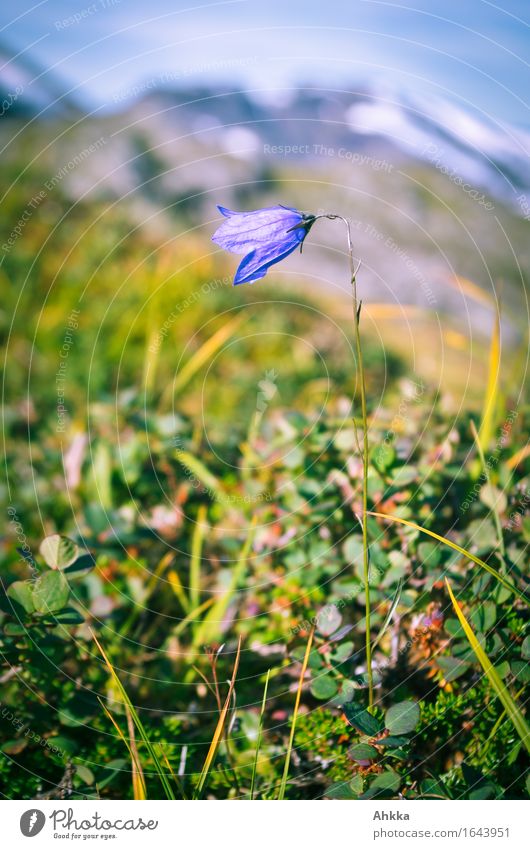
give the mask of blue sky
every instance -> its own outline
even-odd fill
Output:
[[[135,85],[159,79],[185,85],[213,83],[242,85],[266,90],[269,97],[280,97],[280,89],[302,83],[348,87],[373,81],[382,87],[447,97],[498,119],[530,127],[529,93],[530,89],[530,4],[524,0],[494,3],[483,0],[414,0],[402,3],[373,0],[239,0],[209,3],[180,0],[48,0],[38,2],[18,1],[0,8],[0,42],[45,66],[88,104],[110,108],[132,96]]]

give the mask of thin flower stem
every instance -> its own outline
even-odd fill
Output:
[[[358,302],[356,278],[354,271],[351,277],[357,358],[360,378],[361,412],[363,427],[363,449],[362,453],[363,469],[362,504],[363,565],[363,577],[365,596],[366,655],[367,676],[368,682],[369,707],[373,706],[373,679],[371,649],[371,613],[369,575],[370,564],[369,559],[369,547],[367,521],[368,499],[368,468],[369,450],[365,376],[363,362],[360,328],[360,306]]]
[[[362,516],[361,520],[363,544],[363,580],[365,597],[366,655],[369,707],[373,707],[373,683],[371,629],[371,611],[369,577],[370,566],[369,547],[367,523],[368,499],[368,481],[369,449],[365,375],[364,370],[360,329],[360,315],[361,305],[358,300],[355,262],[350,224],[348,220],[342,216],[334,214],[323,214],[315,217],[315,221],[319,218],[326,218],[332,220],[341,220],[346,226],[351,277],[356,351],[360,381],[361,410],[363,433],[363,445],[361,449],[357,435],[357,429],[354,421],[356,438],[363,465],[362,498]]]

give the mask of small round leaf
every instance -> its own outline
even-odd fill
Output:
[[[351,747],[348,753],[352,760],[359,762],[369,762],[378,758],[378,751],[372,745],[361,743]]]
[[[328,636],[332,634],[338,629],[342,622],[342,617],[337,608],[334,604],[328,604],[319,611],[316,618],[316,628],[319,633],[325,636]]]
[[[420,710],[417,702],[405,701],[391,707],[385,714],[385,725],[392,735],[397,735],[406,734],[412,732],[416,727],[420,718]]]
[[[336,695],[338,691],[338,687],[335,679],[328,675],[322,675],[313,679],[310,689],[313,696],[318,699],[326,700],[331,698]]]
[[[33,591],[33,598],[36,611],[40,613],[48,613],[60,610],[66,605],[69,595],[69,588],[68,583],[63,574],[57,571],[51,571],[43,574],[35,583]]]
[[[17,605],[21,607],[26,614],[30,614],[34,612],[35,609],[33,597],[33,588],[30,582],[26,581],[16,581],[9,586],[7,590],[7,595],[14,603],[16,609]]]
[[[47,537],[43,540],[39,548],[40,553],[49,567],[56,569],[64,569],[76,561],[80,553],[78,546],[73,541],[66,537],[58,534],[54,534]]]
[[[394,792],[398,790],[401,782],[400,776],[392,770],[385,770],[385,772],[378,774],[370,786],[370,790],[384,790]]]

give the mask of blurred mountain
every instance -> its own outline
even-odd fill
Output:
[[[67,86],[54,74],[34,63],[27,55],[17,54],[0,43],[0,118],[23,118],[27,119],[37,116],[50,118],[79,112],[80,108],[76,102],[67,92]]]
[[[216,203],[243,209],[274,203],[287,203],[308,211],[337,211],[351,219],[369,301],[403,303],[450,313],[465,326],[491,327],[491,295],[502,278],[505,304],[519,314],[523,287],[521,268],[529,263],[530,168],[527,134],[444,101],[366,88],[338,92],[307,87],[281,92],[220,91],[206,86],[174,90],[138,86],[116,103],[116,110],[101,117],[65,114],[76,105],[58,96],[59,84],[45,73],[28,82],[29,67],[9,61],[0,74],[1,90],[13,92],[18,83],[23,91],[0,122],[0,140],[6,147],[6,157],[26,156],[21,145],[29,145],[38,164],[72,200],[96,198],[112,201],[144,228],[167,240],[190,231],[209,242],[217,218]],[[323,236],[324,223],[312,233],[301,258],[286,260],[281,269],[306,283],[333,285],[335,294],[348,290],[343,272],[343,237],[336,226]],[[477,298],[471,308],[460,287],[452,285],[457,278],[470,278],[487,297]],[[44,109],[45,115],[56,115],[57,121],[34,122],[22,138],[13,131]]]
[[[371,156],[384,157],[396,164],[402,159],[428,163],[455,181],[461,181],[513,206],[516,211],[528,214],[528,202],[521,201],[521,195],[530,191],[530,134],[443,99],[394,90],[388,86],[354,87],[349,91],[316,88],[309,85],[300,89],[270,92],[222,91],[210,86],[169,89],[151,82],[139,85],[115,100],[116,112],[133,115],[138,120],[148,117],[164,131],[169,127],[201,142],[214,140],[221,150],[241,156],[255,154],[303,158],[313,161],[334,155],[345,158],[368,152]],[[25,118],[40,115],[50,117],[83,110],[54,70],[39,67],[25,54],[15,52],[0,44],[0,117]],[[278,148],[277,154],[270,154],[269,148]]]
[[[375,158],[385,158],[394,164],[413,161],[430,165],[456,183],[464,184],[477,195],[480,190],[511,206],[521,214],[529,213],[519,197],[530,190],[530,134],[516,128],[502,125],[483,115],[478,116],[440,98],[427,98],[382,90],[326,91],[309,87],[264,99],[245,91],[219,92],[205,87],[176,92],[160,91],[143,98],[131,111],[138,117],[160,122],[161,128],[179,130],[186,138],[193,136],[204,143],[215,141],[219,149],[240,156],[258,155],[310,162],[312,167],[323,159],[336,157],[355,162],[357,154],[368,154]]]

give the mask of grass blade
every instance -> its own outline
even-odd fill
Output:
[[[190,609],[189,600],[185,592],[178,574],[176,570],[174,568],[168,572],[168,581],[172,589],[180,603],[185,613],[189,613]]]
[[[244,315],[239,315],[225,324],[203,343],[177,375],[173,383],[173,391],[175,394],[181,391],[189,382],[200,368],[206,363],[211,360],[214,355],[231,336],[244,319]]]
[[[490,574],[506,588],[529,606],[530,606],[530,599],[520,590],[504,578],[499,572],[464,548],[444,537],[413,522],[392,515],[369,511],[369,515],[404,525],[412,528],[431,537],[457,551],[463,556],[467,558],[484,569]]]
[[[182,464],[189,473],[191,479],[201,483],[209,496],[222,503],[227,501],[226,495],[220,482],[197,457],[190,453],[177,448],[175,452],[176,459]]]
[[[234,689],[239,664],[241,648],[241,637],[239,637],[237,652],[232,675],[230,680],[229,689],[222,709],[219,718],[199,779],[196,791],[194,795],[194,799],[200,798],[210,769],[218,749],[221,740],[227,715],[232,702],[232,696]]]
[[[485,743],[482,753],[483,756],[490,749],[491,745],[495,738],[497,733],[504,722],[506,718],[507,714],[505,708],[497,719]],[[526,689],[526,685],[522,685],[524,686],[515,694],[515,701],[523,694]]]
[[[284,800],[293,745],[296,727],[298,713],[303,685],[304,680],[308,664],[311,647],[315,629],[313,625],[308,639],[297,690],[290,734],[278,799],[279,800]]]
[[[473,630],[460,608],[446,577],[445,582],[455,611],[460,623],[473,650],[488,679],[528,752],[530,753],[530,728],[527,724],[523,715],[477,639]]]
[[[250,795],[250,799],[253,800],[254,796],[255,781],[257,770],[259,754],[261,746],[264,717],[269,680],[271,671],[270,668],[267,672],[266,677],[261,708],[259,721],[257,741],[256,742],[256,749],[251,780]]]
[[[527,444],[520,449],[506,462],[506,466],[511,470],[516,468],[520,464],[530,455],[530,444]]]
[[[500,371],[501,347],[501,330],[500,309],[496,302],[494,324],[490,348],[489,357],[488,375],[485,394],[481,425],[479,431],[479,438],[480,446],[484,452],[490,444],[493,430],[494,416],[496,408],[498,386]]]
[[[228,588],[215,602],[197,630],[193,642],[194,647],[200,646],[211,643],[217,636],[228,606],[234,594],[246,571],[248,558],[253,543],[257,517],[253,519],[239,558],[232,572],[230,583]]]
[[[190,623],[195,621],[197,616],[205,610],[212,606],[215,600],[214,598],[209,598],[203,602],[196,608],[188,613],[175,627],[173,630],[173,635],[177,636],[183,632]]]
[[[135,727],[131,712],[127,705],[125,705],[130,746],[132,762],[132,776],[134,799],[146,799],[146,791],[145,778],[142,769],[136,742]]]
[[[97,698],[101,706],[116,730],[118,735],[128,750],[131,760],[131,768],[133,791],[133,796],[135,800],[143,800],[147,799],[145,781],[138,753],[135,742],[133,747],[133,738],[130,737],[131,742],[126,738],[121,729],[108,709],[101,698]],[[130,734],[132,718],[129,711],[127,711],[127,719]]]
[[[128,708],[135,726],[153,762],[156,772],[168,799],[174,800],[175,796],[164,769],[163,768],[141,720],[118,676],[112,664],[94,633],[91,631],[92,636],[99,650],[110,673],[114,684],[119,692],[126,709]]]
[[[200,602],[200,584],[202,547],[205,533],[206,509],[205,505],[200,505],[192,538],[192,547],[190,563],[189,582],[189,591],[190,607],[197,608]]]

